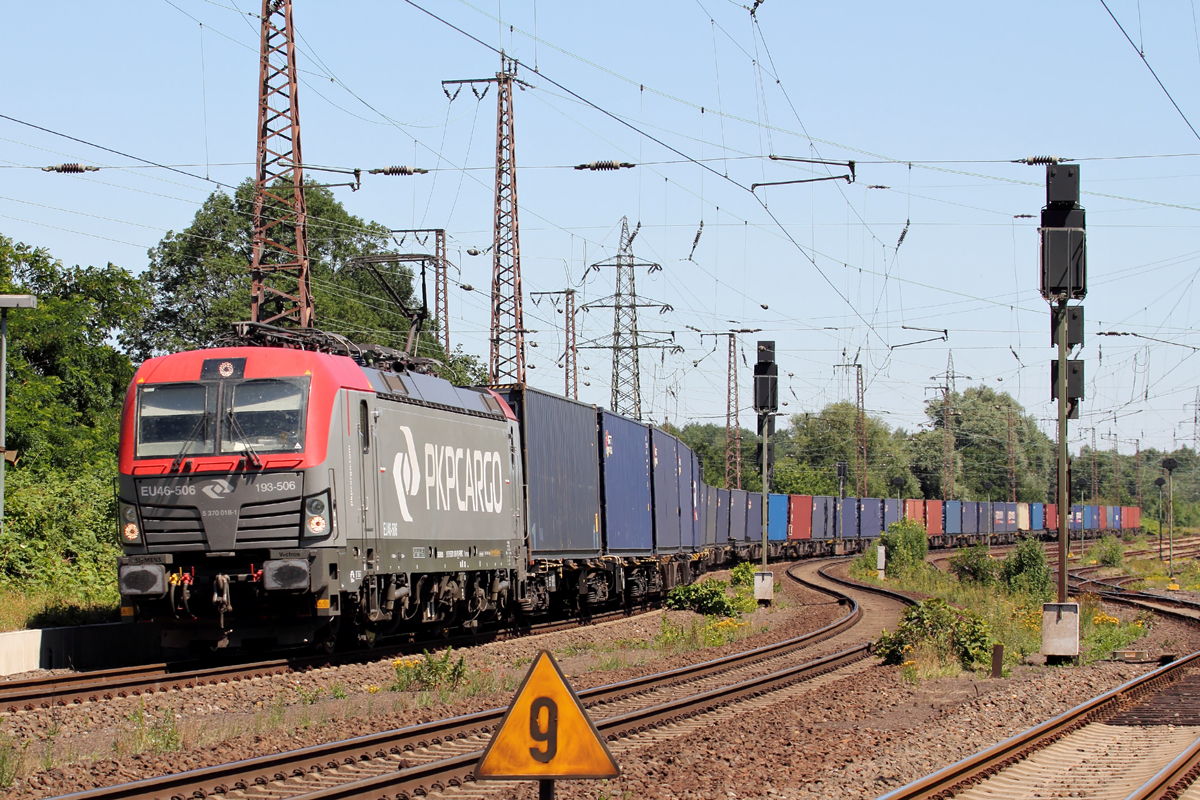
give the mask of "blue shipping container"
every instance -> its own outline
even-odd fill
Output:
[[[815,540],[827,540],[833,538],[832,529],[832,504],[833,498],[824,496],[813,496],[813,503],[811,534],[811,538]]]
[[[1016,532],[1018,529],[1018,516],[1016,503],[1004,503],[1005,513],[1005,532]]]
[[[1123,530],[1123,518],[1122,507],[1116,506],[1113,511],[1113,520],[1110,526],[1115,530]]]
[[[692,468],[691,492],[693,501],[693,520],[692,524],[694,545],[696,550],[702,550],[705,544],[705,529],[704,525],[705,501],[702,492],[703,486],[701,469],[698,457],[693,451],[691,456]]]
[[[730,490],[730,520],[729,539],[734,542],[742,542],[746,541],[747,519],[747,499],[748,493],[744,490]]]
[[[962,533],[967,534],[979,534],[979,503],[971,501],[963,501],[961,514],[962,520]]]
[[[1083,509],[1083,528],[1086,532],[1098,529],[1098,507],[1094,505],[1085,505]]]
[[[1031,519],[1030,524],[1031,530],[1038,531],[1045,529],[1045,504],[1041,503],[1031,503],[1030,510]]]
[[[1071,510],[1071,514],[1069,522],[1069,529],[1074,530],[1081,530],[1083,519],[1083,507],[1079,505],[1072,505]]]
[[[602,456],[603,521],[607,552],[623,554],[653,554],[653,518],[651,484],[650,431],[645,426],[606,411],[600,413],[600,441]]]
[[[963,514],[963,503],[960,501],[947,501],[943,503],[944,517],[944,533],[950,535],[955,535],[963,533],[963,526],[962,522]]]
[[[772,541],[786,541],[787,537],[789,495],[779,494],[770,494],[768,510],[768,539]]]
[[[861,538],[877,538],[883,530],[883,504],[881,499],[875,498],[862,498],[860,502],[860,521],[859,528]]]
[[[515,387],[501,392],[520,421],[523,436],[526,489],[526,521],[534,554],[551,558],[595,558],[601,554],[600,515],[600,457],[598,443],[596,407],[524,387]]]
[[[656,429],[651,429],[653,492],[656,552],[661,554],[679,552],[681,548],[679,524],[679,507],[677,463],[677,442],[674,437]]]
[[[847,497],[836,502],[839,507],[836,533],[837,537],[842,539],[859,538],[859,507],[858,498]]]
[[[762,523],[762,497],[760,492],[752,492],[747,494],[746,541],[756,543],[761,543],[763,534]]]
[[[889,529],[891,525],[901,519],[903,510],[901,500],[897,499],[884,499],[884,530]]]

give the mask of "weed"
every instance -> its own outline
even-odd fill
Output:
[[[596,648],[595,642],[586,641],[582,642],[571,643],[562,648],[558,651],[559,655],[565,658],[591,654]],[[526,657],[516,660],[519,662],[530,663],[533,659]],[[514,663],[514,666],[521,666],[523,663]]]
[[[903,664],[913,659],[913,654],[924,651],[928,663],[937,669],[946,668],[953,664],[968,670],[984,662],[989,655],[992,638],[986,622],[976,614],[952,608],[944,599],[932,598],[906,610],[895,633],[884,631],[876,641],[876,650],[887,664]]]
[[[324,690],[321,686],[310,690],[307,690],[297,683],[295,689],[300,698],[302,704],[306,706],[311,706],[323,694]]]
[[[727,593],[728,583],[714,578],[707,578],[703,582],[678,586],[670,590],[666,604],[671,608],[679,610],[692,610],[704,615],[735,616],[738,610]]]
[[[589,671],[610,671],[623,668],[627,665],[625,661],[624,656],[620,651],[603,655],[600,657],[595,665],[591,667]]]
[[[348,698],[348,694],[346,688],[340,683],[334,685],[331,690],[332,697],[339,700],[344,700]]]
[[[1085,553],[1085,560],[1108,567],[1118,568],[1124,566],[1124,555],[1121,541],[1114,536],[1106,535]]]
[[[999,570],[986,545],[981,543],[964,550],[952,557],[950,563],[950,570],[962,582],[970,582],[987,586],[995,582]]]
[[[18,741],[7,734],[0,734],[0,788],[7,788],[12,786],[23,771],[26,751],[30,744],[31,740]]]
[[[181,750],[181,739],[174,710],[168,709],[156,709],[159,718],[146,711],[143,697],[139,699],[138,707],[125,718],[132,723],[132,728],[118,735],[113,745],[119,754],[130,754],[149,752],[155,754]]]
[[[519,668],[527,665],[532,663],[533,659],[531,656],[520,656],[513,660],[512,666],[515,668]]]
[[[467,679],[467,668],[464,656],[460,656],[457,662],[452,660],[452,648],[447,648],[440,658],[425,650],[423,657],[396,659],[393,663],[395,674],[395,681],[388,689],[396,691],[439,689],[443,687],[456,688]]]

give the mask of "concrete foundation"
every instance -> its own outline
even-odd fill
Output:
[[[156,626],[148,624],[113,623],[98,625],[39,629],[0,633],[0,675],[9,675],[40,669],[102,669],[142,663],[153,663],[160,660],[160,634]]]

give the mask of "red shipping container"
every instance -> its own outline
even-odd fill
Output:
[[[813,505],[813,496],[790,495],[789,500],[789,518],[787,536],[788,540],[811,539],[811,532]]]
[[[1059,521],[1058,523],[1057,504],[1047,504],[1045,507],[1045,527],[1047,530],[1056,531],[1058,528]]]
[[[924,502],[920,500],[904,500],[904,515],[905,519],[917,522],[924,527],[925,521]]]
[[[1109,523],[1107,511],[1107,506],[1100,505],[1102,506],[1098,506],[1099,526],[1099,530],[1106,530],[1110,527],[1108,523]]]
[[[929,534],[934,535],[941,535],[943,532],[943,505],[942,501],[934,500],[929,500],[924,503],[925,507],[926,529]]]

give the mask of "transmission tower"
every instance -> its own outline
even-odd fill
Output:
[[[490,83],[497,86],[497,121],[493,261],[491,300],[489,380],[493,383],[525,383],[525,351],[520,260],[513,98],[514,85],[526,88],[529,84],[516,78],[517,62],[504,56],[501,52],[502,70],[489,78],[442,81],[444,91],[453,99],[446,87],[469,84],[481,101]],[[483,94],[474,88],[475,84],[485,84]]]
[[[251,275],[252,280],[251,321],[272,324],[290,323],[306,328],[313,324],[314,308],[310,285],[297,86],[297,77],[291,0],[262,0],[257,144]]]
[[[734,477],[732,488],[741,489],[741,432],[738,417],[739,403],[737,373],[737,333],[728,332],[728,365],[726,431],[726,487],[730,489],[730,475]]]
[[[835,366],[839,368],[856,369],[856,413],[855,426],[856,448],[856,481],[857,497],[867,497],[867,449],[864,378],[862,364],[856,363],[843,363]]]
[[[590,269],[613,267],[616,271],[614,295],[585,304],[581,309],[612,308],[614,313],[612,336],[593,341],[584,347],[612,350],[611,410],[642,422],[643,416],[640,386],[640,351],[647,349],[664,349],[683,350],[675,345],[673,331],[640,331],[638,324],[638,308],[652,308],[664,313],[672,309],[668,304],[640,299],[636,293],[635,269],[644,266],[650,274],[662,270],[657,263],[639,261],[633,255],[632,244],[640,228],[640,224],[630,233],[627,217],[622,217],[619,250],[615,257],[591,265]]]
[[[627,217],[621,219],[620,247],[617,257],[617,273],[614,300],[613,352],[611,390],[611,407],[616,413],[632,415],[635,420],[642,420],[640,384],[639,346],[637,320],[637,299],[632,241],[641,225],[630,234]]]
[[[930,379],[943,381],[940,387],[943,393],[943,424],[944,432],[943,455],[942,490],[943,500],[953,500],[954,490],[953,482],[954,478],[953,461],[954,454],[953,411],[953,396],[956,391],[956,378],[960,377],[955,373],[952,352],[948,356],[948,360],[946,372],[939,376],[935,375]],[[969,381],[971,376],[961,376]]]
[[[568,288],[564,290],[544,292],[531,292],[530,296],[536,305],[541,297],[546,296],[556,298],[563,295],[565,309],[559,309],[559,313],[565,313],[564,328],[564,346],[563,365],[565,372],[565,380],[564,395],[573,399],[578,399],[577,345],[575,316],[576,312],[575,299],[576,290]]]

